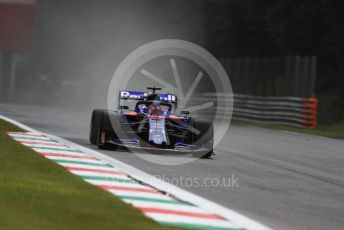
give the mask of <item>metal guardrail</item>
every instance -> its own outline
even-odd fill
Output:
[[[279,124],[288,125],[306,128],[317,128],[317,109],[318,101],[316,97],[308,98],[286,97],[266,97],[235,94],[234,97],[234,104],[233,119],[236,120],[249,121],[262,123]]]
[[[317,114],[318,100],[314,97],[310,98],[288,97],[255,96],[242,94],[226,95],[204,94],[198,100],[204,101],[205,99],[209,100],[215,97],[222,98],[226,97],[227,100],[231,100],[233,103],[233,108],[232,119],[239,121],[246,121],[269,124],[279,124],[312,129],[317,127]],[[227,110],[230,108],[219,108],[222,110]],[[207,112],[202,114],[207,115]]]

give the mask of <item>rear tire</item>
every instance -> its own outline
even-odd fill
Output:
[[[213,147],[214,131],[212,122],[208,120],[202,119],[193,119],[192,121],[192,125],[196,130],[200,131],[199,135],[193,133],[193,139],[192,141],[193,143],[210,150],[207,152],[200,152],[202,153],[197,152],[192,154],[194,157],[205,158],[211,158],[214,156]]]

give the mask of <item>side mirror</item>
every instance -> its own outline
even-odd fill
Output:
[[[181,111],[181,114],[188,115],[191,113],[188,111]]]

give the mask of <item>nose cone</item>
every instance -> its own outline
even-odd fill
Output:
[[[166,144],[166,138],[165,123],[165,119],[164,117],[160,117],[159,119],[154,118],[154,119],[149,118],[149,141],[152,141],[154,144],[159,145],[163,144],[165,142]]]

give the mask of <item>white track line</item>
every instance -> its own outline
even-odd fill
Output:
[[[203,209],[208,211],[212,213],[223,217],[229,220],[236,225],[241,226],[249,230],[265,230],[272,229],[237,212],[196,195],[182,189],[174,185],[170,184],[136,168],[104,154],[80,145],[60,137],[40,132],[10,118],[0,115],[0,118],[21,128],[27,131],[36,133],[40,133],[45,135],[75,149],[77,149],[83,152],[89,153],[113,165],[118,169],[122,171],[127,173],[133,177],[139,180],[146,182],[152,186],[158,189],[163,191],[167,191],[177,197],[192,203]],[[110,191],[115,194],[120,195],[120,194],[124,195],[125,192]],[[150,214],[153,216],[158,216],[158,214]],[[149,194],[153,196],[159,194]]]
[[[143,213],[147,216],[150,217],[155,220],[165,222],[173,222],[182,223],[204,225],[210,225],[215,227],[224,228],[233,228],[237,229],[239,228],[235,225],[227,221],[221,220],[203,218],[191,217],[185,218],[184,216],[178,215],[174,215],[172,214],[168,215],[156,213]],[[254,228],[257,229],[259,228]]]

